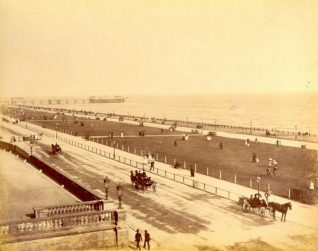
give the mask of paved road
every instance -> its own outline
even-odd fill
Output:
[[[317,207],[305,205],[294,202],[292,211],[288,212],[287,222],[283,223],[274,220],[268,217],[263,218],[257,215],[243,213],[238,205],[233,202],[152,174],[148,174],[159,183],[157,193],[136,191],[130,184],[130,167],[106,158],[50,138],[44,137],[42,141],[37,141],[34,145],[34,154],[43,160],[50,163],[90,189],[103,196],[103,178],[107,175],[111,180],[110,197],[117,206],[117,198],[115,187],[118,182],[124,182],[123,204],[128,213],[128,223],[132,228],[147,229],[151,234],[154,240],[155,249],[168,250],[202,250],[214,247],[222,249],[234,245],[246,245],[254,250],[261,245],[269,250],[273,247],[288,250],[309,250],[314,247],[318,249],[317,236]],[[219,185],[225,188],[232,189],[242,194],[250,194],[250,189],[202,175],[196,175],[195,179],[206,182],[212,185]],[[50,144],[57,141],[63,149],[63,154],[50,155]],[[156,163],[159,167],[190,177],[186,170],[176,170],[164,164]],[[18,133],[28,134],[28,131],[15,125],[4,124],[4,126]],[[109,150],[110,148],[67,135],[63,136],[74,139],[96,147]],[[117,154],[142,161],[141,157],[117,150]],[[17,142],[18,145],[28,150],[30,146],[24,142]],[[8,138],[12,131],[4,130],[3,135]],[[133,230],[129,236],[133,240]],[[285,200],[280,197],[276,200]]]

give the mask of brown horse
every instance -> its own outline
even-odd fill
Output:
[[[276,210],[277,211],[282,213],[281,221],[286,221],[286,216],[288,209],[292,210],[292,207],[291,202],[285,203],[286,204],[281,204],[273,202],[269,202],[268,205],[271,209],[272,207],[273,217],[275,219],[276,219],[275,214]]]

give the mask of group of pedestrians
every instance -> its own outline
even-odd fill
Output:
[[[143,246],[145,249],[147,245],[148,248],[146,249],[150,250],[150,240],[151,240],[149,232],[146,229],[144,232],[144,244]],[[136,249],[137,249],[141,250],[140,243],[143,239],[141,233],[140,234],[139,229],[137,229],[136,232],[135,237],[136,245]]]
[[[277,161],[271,158],[269,158],[269,161],[267,169],[267,176],[271,176],[271,171],[272,169],[272,173],[275,178],[279,177],[278,176],[277,169],[278,171],[278,165]]]
[[[146,165],[150,165],[150,171],[154,171],[155,159],[155,158],[154,154],[152,154],[149,152],[148,154],[144,156],[143,164]]]

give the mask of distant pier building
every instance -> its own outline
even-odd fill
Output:
[[[123,103],[125,102],[125,98],[118,96],[111,97],[89,96],[91,97],[77,98],[69,98],[65,97],[61,98],[28,98],[18,97],[3,99],[0,102],[0,103],[4,104],[17,105],[50,105],[71,104],[80,104],[101,103]]]

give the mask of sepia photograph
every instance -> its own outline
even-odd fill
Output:
[[[133,250],[188,251],[318,251],[318,19],[318,2],[313,0],[69,0],[0,0],[0,251]]]

